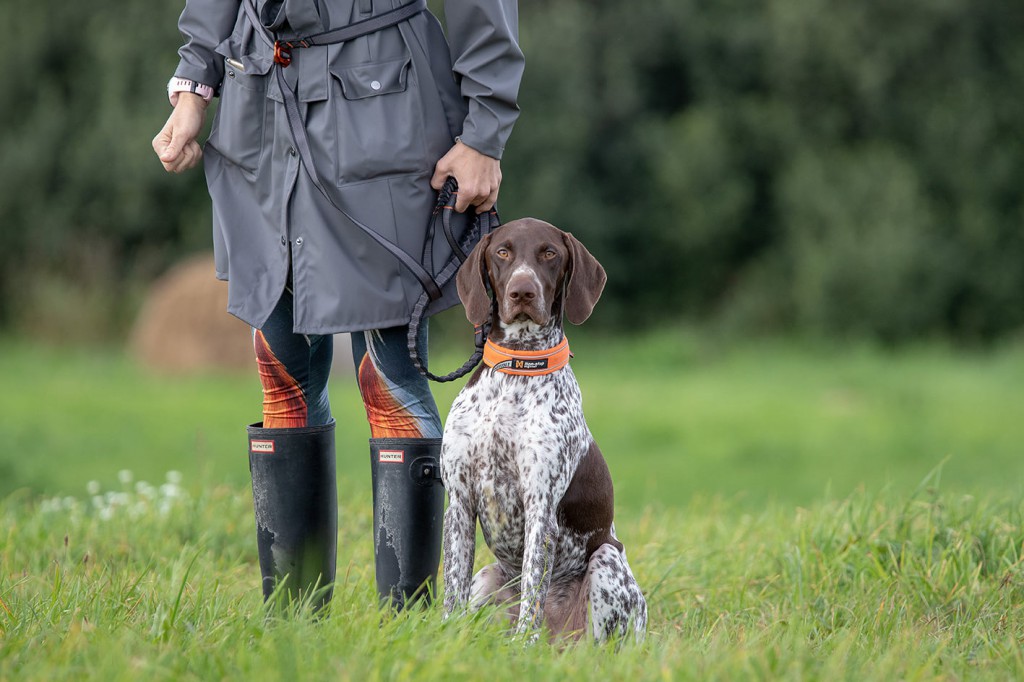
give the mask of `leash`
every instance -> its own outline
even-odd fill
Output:
[[[450,176],[439,194],[437,203],[428,226],[428,235],[433,235],[435,223],[440,220],[442,228],[455,256],[437,277],[440,286],[444,286],[457,272],[466,259],[467,254],[478,241],[501,224],[496,209],[476,215],[461,244],[456,240],[450,225],[450,217],[454,210],[457,193],[457,182]],[[474,352],[462,366],[450,373],[442,376],[430,373],[420,355],[418,340],[419,329],[427,306],[430,302],[428,294],[425,290],[415,304],[412,312],[407,339],[408,351],[413,364],[419,372],[430,380],[440,383],[450,382],[466,375],[478,365],[483,357],[485,344],[490,328],[490,322],[475,327]]]
[[[265,44],[273,49],[276,77],[285,108],[287,123],[302,164],[317,190],[338,212],[397,259],[421,284],[423,292],[414,306],[409,324],[408,347],[411,360],[419,372],[434,382],[449,382],[464,376],[480,362],[489,325],[478,327],[475,333],[475,351],[462,367],[444,376],[431,374],[420,356],[417,340],[420,327],[428,304],[442,297],[442,287],[451,280],[477,241],[500,224],[496,209],[477,215],[460,243],[451,230],[450,217],[455,208],[457,181],[449,176],[439,194],[437,203],[428,223],[423,258],[427,260],[438,219],[454,256],[436,278],[418,261],[402,249],[357,219],[337,203],[328,192],[315,168],[305,127],[295,92],[288,85],[282,72],[292,61],[292,50],[344,42],[379,31],[405,21],[427,9],[427,0],[415,0],[399,7],[346,26],[301,38],[283,41],[269,35],[269,30],[258,18],[253,0],[242,0],[242,5],[249,21]]]

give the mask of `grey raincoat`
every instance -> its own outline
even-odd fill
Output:
[[[400,24],[345,43],[294,50],[283,76],[297,95],[318,175],[337,205],[421,262],[435,275],[448,261],[452,252],[439,229],[428,245],[426,228],[436,196],[429,183],[436,161],[450,149],[456,136],[472,148],[499,160],[518,113],[516,100],[523,69],[516,0],[444,0],[450,49],[436,17],[425,11]],[[350,222],[319,193],[301,165],[288,125],[271,48],[257,36],[238,0],[188,0],[178,24],[185,40],[176,76],[219,87],[220,101],[205,150],[205,170],[213,204],[214,244],[218,278],[229,280],[229,311],[256,328],[263,326],[292,275],[295,332],[321,334],[405,325],[423,286],[397,259]],[[346,25],[402,5],[406,0],[255,0],[260,21],[275,28],[280,39],[305,36]],[[427,310],[431,314],[458,303],[453,280]]]

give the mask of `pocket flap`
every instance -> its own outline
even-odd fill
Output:
[[[345,99],[353,100],[391,93],[401,92],[406,89],[408,69],[411,63],[411,57],[397,60],[341,67],[330,65],[330,72],[340,82]]]

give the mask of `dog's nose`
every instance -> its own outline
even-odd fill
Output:
[[[530,303],[538,296],[539,292],[537,284],[532,278],[523,276],[512,278],[506,290],[506,294],[509,299],[514,302]]]

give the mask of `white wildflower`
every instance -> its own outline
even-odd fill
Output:
[[[179,485],[182,481],[183,478],[181,472],[176,470],[171,470],[166,473],[166,478],[167,482],[175,485]]]
[[[93,496],[98,495],[101,489],[101,486],[99,482],[95,480],[91,480],[87,483],[86,487],[88,494]]]
[[[133,473],[127,469],[123,469],[118,472],[118,478],[121,483],[125,485],[129,485],[133,480]]]

